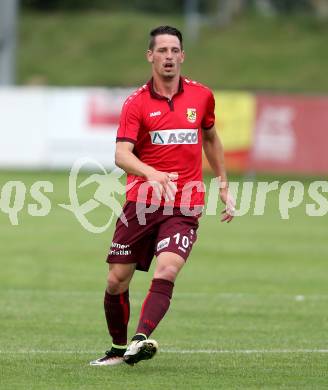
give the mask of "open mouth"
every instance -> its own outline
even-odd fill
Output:
[[[165,63],[164,65],[164,69],[169,70],[173,69],[174,65],[173,63]]]

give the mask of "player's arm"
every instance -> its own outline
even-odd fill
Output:
[[[233,199],[229,194],[228,187],[228,181],[224,161],[224,153],[222,144],[214,124],[214,126],[209,129],[203,130],[202,134],[203,138],[203,148],[206,156],[211,167],[214,172],[215,176],[219,179],[220,183],[220,197],[222,201],[226,206],[224,211],[222,212],[222,216],[221,221],[224,222],[226,221],[229,222],[233,219],[233,214],[235,206],[235,203]]]
[[[153,185],[156,194],[159,199],[161,199],[163,195],[166,200],[174,200],[175,188],[175,184],[172,182],[178,178],[177,174],[173,173],[168,173],[159,171],[144,163],[133,153],[134,146],[133,142],[121,141],[116,142],[115,160],[115,164],[127,173],[134,175],[143,177]]]
[[[139,160],[133,152],[134,146],[133,142],[124,141],[120,141],[116,143],[115,159],[115,163],[118,167],[122,168],[125,172],[130,174],[143,177],[147,179],[153,174],[155,173],[155,169]]]

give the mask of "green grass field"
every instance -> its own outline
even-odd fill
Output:
[[[265,215],[257,218],[250,214],[236,219],[229,225],[222,225],[214,215],[202,218],[198,241],[176,284],[174,298],[169,312],[154,335],[160,344],[161,351],[154,360],[140,363],[134,367],[124,366],[109,368],[89,367],[88,362],[102,354],[109,344],[102,308],[102,303],[106,272],[105,255],[111,239],[113,227],[106,233],[95,235],[83,230],[71,213],[58,207],[57,203],[68,203],[67,173],[31,172],[0,172],[0,188],[9,180],[22,180],[28,188],[36,180],[51,180],[54,184],[54,193],[49,196],[52,202],[51,213],[45,217],[30,217],[27,212],[28,199],[22,212],[18,215],[19,226],[11,226],[7,215],[0,212],[1,243],[0,248],[1,269],[0,278],[0,388],[4,390],[23,389],[172,389],[327,389],[328,353],[327,328],[328,324],[327,217],[309,217],[305,215],[305,203],[292,211],[290,220],[281,221],[277,206],[277,195],[270,196]],[[131,287],[132,318],[130,324],[130,336],[135,329],[139,310],[151,279],[151,274],[137,273]],[[107,221],[109,210],[101,206],[92,213],[92,219],[100,224]],[[89,193],[82,193],[85,201],[94,193],[91,188]]]
[[[125,86],[134,87],[143,84],[149,77],[149,66],[145,58],[149,31],[156,26],[162,24],[173,24],[184,31],[184,22],[181,16],[145,14],[141,13],[95,12],[39,13],[24,12],[20,15],[19,32],[18,69],[18,82],[22,84],[31,83],[43,83],[51,85],[106,86]],[[272,18],[262,18],[251,14],[236,19],[229,27],[222,29],[204,25],[201,30],[199,41],[195,43],[185,41],[186,60],[183,66],[183,74],[217,89],[238,89],[325,93],[328,89],[328,79],[324,70],[328,68],[328,56],[327,45],[328,23],[316,21],[312,16],[291,16]]]

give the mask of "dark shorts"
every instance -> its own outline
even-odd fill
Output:
[[[123,223],[121,217],[117,220],[115,232],[107,259],[107,263],[136,263],[136,269],[147,272],[151,264],[154,255],[158,256],[162,252],[172,252],[179,255],[186,261],[197,238],[198,220],[200,215],[196,216],[187,216],[182,213],[179,208],[171,208],[170,215],[165,215],[162,207],[151,213],[145,214],[145,207],[150,207],[133,202],[127,201],[124,206],[122,212],[125,216],[128,227]]]

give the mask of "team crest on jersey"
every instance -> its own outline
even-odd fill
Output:
[[[197,112],[195,108],[187,108],[187,120],[192,123],[195,123],[197,118]]]

